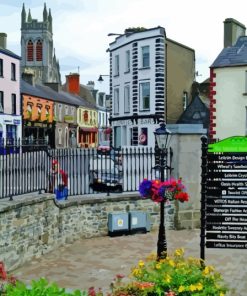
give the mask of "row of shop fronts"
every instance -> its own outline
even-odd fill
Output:
[[[66,95],[62,92],[60,93],[53,91],[47,86],[40,86],[39,89],[24,82],[23,81],[21,94],[22,104],[22,116],[0,114],[0,139],[22,139],[27,144],[46,143],[52,148],[74,148],[78,147],[87,148],[96,148],[99,144],[99,138],[105,137],[109,137],[109,128],[98,128],[98,113],[96,108],[94,109],[90,106],[82,106],[82,102],[76,97],[67,93]]]

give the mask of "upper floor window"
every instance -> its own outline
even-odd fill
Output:
[[[247,93],[247,71],[245,71],[245,93]]]
[[[119,114],[119,90],[120,89],[116,88],[114,90],[114,114]]]
[[[16,65],[13,63],[11,63],[11,80],[16,80]]]
[[[0,113],[4,113],[4,95],[3,91],[0,91]]]
[[[42,44],[41,40],[38,40],[36,44],[36,61],[42,61],[43,57],[42,52]]]
[[[102,93],[100,93],[98,97],[98,105],[100,106],[104,106],[104,94]]]
[[[140,83],[140,109],[141,111],[145,111],[150,110],[150,82],[143,82],[145,83]]]
[[[115,58],[115,69],[114,67],[115,71],[114,75],[117,76],[119,75],[119,55],[116,55]]]
[[[143,46],[142,49],[142,66],[143,68],[151,66],[150,65],[150,55],[149,46]]]
[[[124,88],[124,112],[126,113],[130,112],[130,86],[128,85],[127,84]]]
[[[130,71],[130,50],[127,50],[125,54],[126,58],[125,65],[125,71],[128,72]]]
[[[0,77],[4,76],[3,75],[3,59],[0,59]]]
[[[12,112],[12,114],[16,114],[16,94],[12,94],[11,97]]]
[[[27,61],[33,61],[33,50],[34,52],[33,42],[30,40],[29,39],[27,46]]]

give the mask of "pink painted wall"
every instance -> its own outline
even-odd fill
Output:
[[[7,114],[11,114],[12,112],[11,99],[11,95],[12,93],[16,94],[16,114],[19,115],[20,113],[20,60],[7,55],[1,52],[0,53],[0,57],[3,61],[3,77],[0,77],[0,91],[4,91],[4,113]],[[16,80],[14,81],[11,80],[11,63],[14,63],[16,66]]]

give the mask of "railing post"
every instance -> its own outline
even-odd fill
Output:
[[[201,159],[202,160],[201,165],[201,220],[200,247],[200,257],[204,262],[205,258],[205,239],[206,219],[206,192],[207,172],[207,155],[208,141],[206,136],[202,136],[201,139],[201,150],[202,154]],[[202,264],[204,264],[203,261]]]

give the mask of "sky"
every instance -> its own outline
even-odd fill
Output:
[[[89,80],[94,80],[96,89],[109,93],[109,79],[106,75],[102,84],[97,81],[100,74],[109,75],[109,55],[106,51],[110,43],[115,40],[115,36],[106,36],[110,33],[124,33],[125,28],[134,27],[140,27],[151,28],[160,26],[165,28],[166,36],[195,50],[197,76],[196,81],[201,82],[209,77],[209,68],[223,48],[223,23],[226,18],[233,18],[247,26],[246,10],[247,6],[246,0],[209,0],[205,1],[189,0],[92,0],[0,0],[0,32],[7,33],[7,48],[20,56],[21,18],[22,3],[25,4],[26,12],[31,9],[32,18],[42,21],[44,4],[45,2],[47,9],[51,9],[53,20],[53,43],[55,48],[56,56],[59,61],[63,83],[67,74],[79,71],[81,83],[86,85]]]

